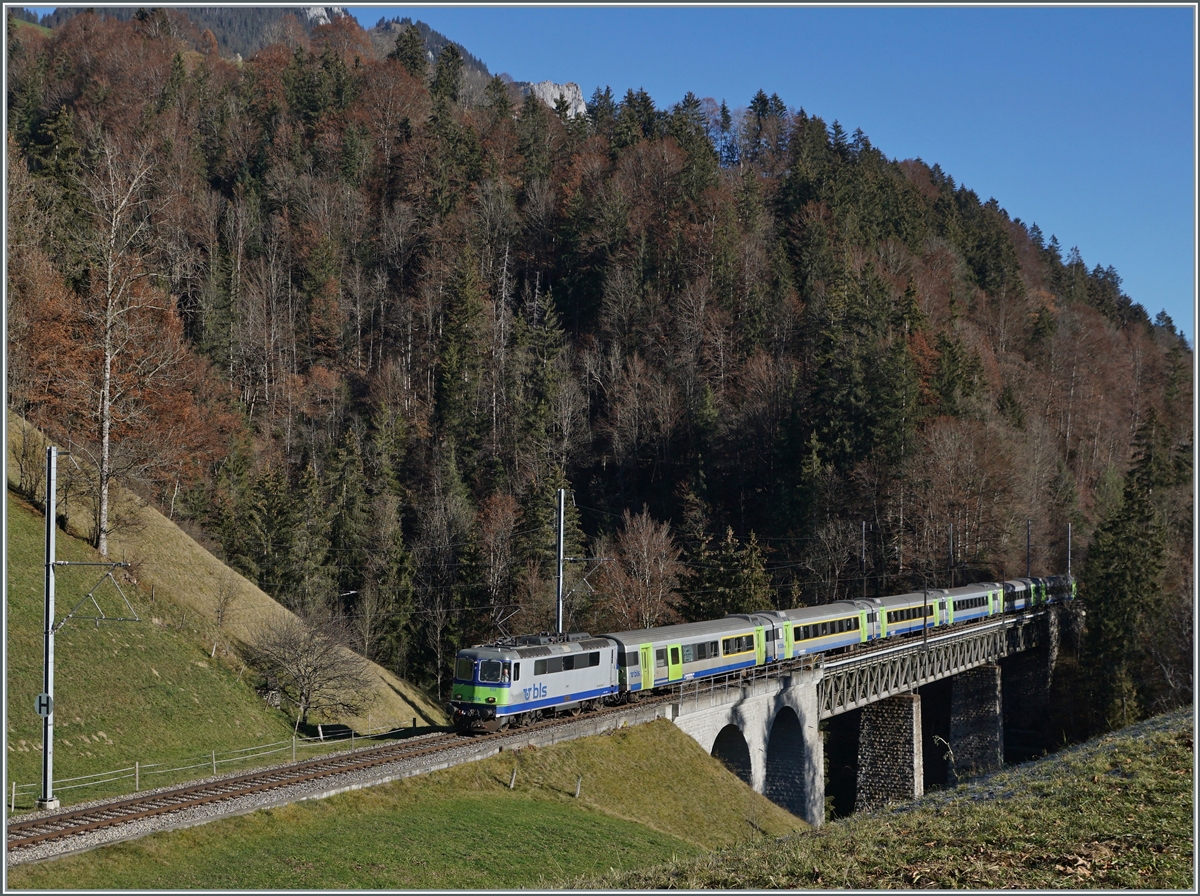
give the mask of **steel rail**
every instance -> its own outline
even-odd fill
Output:
[[[95,806],[22,821],[11,821],[7,827],[7,846],[10,850],[52,839],[64,838],[75,834],[272,789],[277,789],[337,774],[356,771],[387,763],[440,751],[461,742],[457,735],[444,734],[339,755],[308,760],[295,764],[177,788],[168,791],[123,799]]]

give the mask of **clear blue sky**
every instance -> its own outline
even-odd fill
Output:
[[[922,157],[986,199],[993,196],[1010,214],[1057,236],[1065,252],[1077,245],[1088,266],[1116,267],[1126,292],[1153,316],[1164,308],[1194,345],[1196,208],[1195,15],[1194,7],[697,7],[462,6],[349,6],[361,25],[369,28],[381,17],[410,16],[461,44],[495,73],[506,72],[516,80],[577,82],[587,100],[596,87],[610,86],[620,98],[628,88],[644,88],[662,109],[679,101],[687,91],[744,108],[758,89],[778,94],[787,105],[864,132],[891,159]]]

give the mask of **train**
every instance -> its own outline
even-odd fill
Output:
[[[463,733],[525,727],[547,716],[570,715],[636,700],[643,695],[693,681],[731,675],[816,654],[842,653],[873,641],[914,636],[923,632],[1076,599],[1076,582],[1068,575],[979,583],[947,589],[929,589],[885,597],[844,600],[817,606],[729,615],[719,619],[596,635],[583,632],[515,636],[457,651],[448,712],[455,727]]]

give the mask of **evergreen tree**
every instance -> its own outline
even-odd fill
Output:
[[[680,608],[685,621],[716,619],[729,614],[743,614],[772,608],[770,580],[765,568],[763,553],[753,532],[744,545],[733,535],[732,527],[727,527],[725,537],[715,550],[710,547],[710,540],[706,537],[703,547],[684,575],[680,575],[680,589],[684,596]]]
[[[667,130],[687,155],[687,165],[683,178],[684,194],[694,201],[698,198],[701,192],[716,181],[717,159],[712,145],[706,134],[704,114],[699,100],[690,90],[681,102],[674,107],[668,122]]]
[[[364,574],[368,564],[372,526],[365,472],[359,446],[359,439],[354,427],[348,427],[334,458],[328,476],[331,483],[329,502],[331,514],[330,546],[339,594],[345,595],[361,592],[365,584]]]
[[[331,510],[317,473],[312,465],[307,465],[301,473],[296,489],[288,496],[295,501],[295,526],[292,530],[282,593],[275,596],[303,618],[317,618],[333,610],[337,596],[336,566],[330,563]]]
[[[611,87],[606,86],[603,91],[597,87],[587,105],[587,116],[592,133],[612,139],[617,113],[617,107]]]
[[[458,103],[463,83],[463,56],[454,44],[447,44],[440,53],[437,60],[434,75],[430,88],[431,95],[437,98],[442,98],[451,104]]]
[[[479,277],[477,258],[469,248],[459,254],[447,292],[441,343],[437,393],[437,417],[442,432],[453,440],[467,456],[472,455],[481,443],[483,423],[478,403],[483,373],[482,348],[484,344],[484,287]]]
[[[485,87],[485,102],[491,114],[493,123],[511,119],[514,111],[512,101],[509,95],[507,84],[497,75],[492,78]]]
[[[395,46],[386,58],[399,61],[406,71],[415,78],[424,79],[427,69],[426,45],[415,25],[407,28],[398,35]]]
[[[1137,433],[1138,458],[1126,479],[1121,505],[1098,527],[1089,550],[1080,583],[1080,596],[1087,601],[1087,627],[1083,658],[1090,691],[1095,724],[1103,730],[1126,726],[1140,719],[1146,707],[1141,698],[1146,686],[1137,677],[1141,636],[1154,606],[1160,601],[1165,545],[1160,523],[1152,498],[1154,487],[1170,476],[1157,447],[1157,422],[1152,415]]]

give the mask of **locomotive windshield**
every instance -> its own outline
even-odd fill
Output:
[[[455,675],[455,681],[471,682],[473,678],[473,669],[474,663],[472,659],[465,657],[459,657],[456,662]]]
[[[480,663],[479,676],[480,682],[501,682],[502,663],[495,660],[485,660]]]

